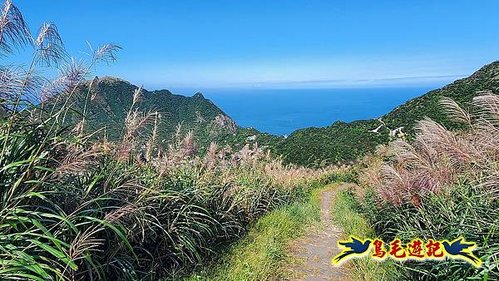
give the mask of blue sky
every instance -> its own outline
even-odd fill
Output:
[[[307,88],[320,87],[364,87],[394,85],[417,85],[440,84],[470,74],[484,64],[499,59],[499,21],[497,17],[499,0],[466,1],[462,0],[420,1],[385,1],[265,0],[184,0],[172,1],[102,0],[14,0],[34,31],[45,21],[57,23],[70,54],[80,58],[87,49],[87,41],[96,46],[109,42],[116,43],[123,47],[117,62],[109,66],[101,66],[95,74],[117,76],[145,86],[150,89],[161,88],[179,89],[183,88],[262,87]]]

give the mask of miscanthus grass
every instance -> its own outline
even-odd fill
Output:
[[[87,115],[95,100],[98,79],[89,80],[92,71],[99,63],[115,61],[119,46],[110,43],[90,51],[87,60],[71,58],[66,52],[56,26],[51,23],[43,24],[36,35],[32,35],[21,13],[10,0],[5,0],[0,16],[0,52],[3,57],[15,56],[20,48],[32,51],[32,59],[25,65],[0,65],[0,280],[156,280],[162,278],[176,278],[195,265],[212,259],[228,243],[242,236],[249,225],[268,212],[304,196],[313,182],[326,172],[282,165],[278,159],[273,159],[261,146],[246,146],[238,151],[212,144],[204,155],[198,154],[194,134],[177,135],[168,147],[161,146],[157,132],[163,118],[159,112],[141,112],[136,108],[141,99],[141,89],[135,92],[123,125],[122,137],[114,142],[85,133]],[[58,70],[56,77],[42,77],[40,69],[49,67]],[[75,108],[76,99],[86,101],[84,108]],[[79,120],[75,124],[67,120]]]
[[[416,127],[417,133],[413,141],[409,142],[400,140],[379,149],[376,156],[365,160],[366,167],[361,174],[361,182],[371,190],[365,197],[364,210],[380,235],[388,240],[397,237],[407,241],[414,238],[451,239],[461,236],[477,243],[479,247],[476,253],[484,263],[479,269],[463,262],[454,260],[400,263],[400,270],[407,279],[444,280],[472,279],[477,280],[499,280],[499,230],[499,183],[498,178],[499,168],[499,96],[491,92],[482,92],[477,95],[469,106],[470,110],[465,110],[452,100],[444,97],[442,104],[454,121],[462,123],[467,129],[456,132],[451,132],[437,122],[427,119],[420,121]]]

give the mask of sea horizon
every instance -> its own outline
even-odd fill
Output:
[[[298,89],[226,88],[210,88],[202,90],[190,89],[184,89],[174,90],[175,94],[191,96],[199,91],[232,118],[240,126],[247,128],[254,128],[262,132],[283,136],[289,135],[296,130],[312,127],[326,127],[337,121],[350,122],[357,120],[363,120],[377,118],[389,112],[398,106],[431,90],[440,87],[435,85],[415,86],[367,87],[353,88],[329,88]]]

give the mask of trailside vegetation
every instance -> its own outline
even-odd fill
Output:
[[[454,132],[427,117],[416,124],[414,140],[410,142],[399,140],[379,149],[377,155],[364,160],[365,167],[359,178],[366,188],[364,198],[363,211],[373,224],[378,235],[388,240],[396,237],[406,241],[416,238],[431,239],[452,239],[462,236],[467,240],[476,242],[479,248],[476,253],[483,262],[482,266],[478,268],[464,262],[450,259],[442,262],[428,261],[407,261],[402,264],[401,271],[405,279],[448,280],[474,279],[487,280],[495,280],[499,278],[499,230],[499,184],[498,179],[499,141],[499,96],[489,92],[481,92],[465,109],[448,97],[440,100],[441,108],[446,109],[448,120],[460,124],[464,129]]]
[[[304,234],[306,229],[318,225],[320,221],[320,192],[324,190],[322,181],[304,200],[280,207],[264,216],[251,226],[247,235],[231,248],[227,252],[216,264],[211,267],[202,269],[185,280],[280,280],[290,278],[289,273],[286,268],[288,264],[292,262],[292,258],[289,252],[289,243]]]
[[[62,40],[54,24],[44,24],[36,36],[32,36],[21,13],[10,0],[6,0],[0,15],[0,51],[4,57],[15,56],[17,48],[32,50],[33,56],[27,67],[20,65],[1,65],[0,73],[1,118],[0,123],[0,280],[127,280],[176,278],[197,264],[210,260],[226,245],[244,234],[248,226],[271,210],[304,197],[312,185],[326,171],[286,166],[272,158],[258,145],[246,145],[237,150],[212,143],[200,154],[193,133],[177,131],[167,145],[161,145],[160,126],[164,119],[155,111],[143,112],[139,106],[144,94],[141,88],[136,88],[127,96],[115,96],[130,101],[120,123],[114,124],[122,130],[115,138],[96,137],[91,122],[93,103],[102,98],[91,88],[102,83],[95,79],[88,82],[89,75],[97,64],[115,61],[119,46],[108,44],[93,50],[88,61],[73,59],[65,52]],[[47,67],[58,69],[58,75],[52,78],[40,76],[38,69]],[[226,119],[218,121],[227,125]]]
[[[331,211],[333,219],[343,230],[343,239],[347,240],[352,235],[358,237],[376,237],[375,231],[368,219],[362,213],[362,206],[355,194],[355,185],[350,185],[349,187],[338,190],[333,201]],[[369,257],[354,259],[344,265],[347,269],[350,280],[378,280],[382,281],[397,280],[401,280],[394,263],[392,260],[386,260],[381,263]]]

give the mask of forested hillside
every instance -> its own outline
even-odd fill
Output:
[[[309,166],[322,166],[344,162],[349,162],[369,152],[373,152],[378,144],[386,144],[389,140],[399,136],[411,139],[414,135],[413,125],[425,117],[440,121],[448,129],[460,129],[464,125],[451,121],[446,115],[440,102],[443,97],[449,97],[468,111],[472,98],[484,91],[499,92],[499,62],[494,62],[482,68],[469,77],[458,80],[440,89],[431,91],[400,106],[376,120],[355,121],[350,123],[336,122],[330,126],[322,128],[308,128],[294,132],[285,140],[278,142],[275,148],[276,153],[283,156],[286,162]],[[381,126],[376,132],[369,132],[375,130]],[[393,132],[398,128],[400,132]],[[394,133],[390,138],[390,131]]]
[[[384,144],[397,137],[412,138],[414,134],[413,126],[417,121],[427,117],[439,121],[449,129],[462,128],[462,124],[451,121],[444,112],[440,103],[442,97],[451,98],[466,109],[473,97],[484,91],[499,92],[499,61],[485,66],[469,77],[458,80],[440,89],[433,90],[398,107],[378,119],[353,121],[349,123],[338,121],[327,127],[301,129],[294,132],[287,138],[262,133],[254,129],[240,127],[224,112],[199,92],[191,97],[172,94],[169,90],[148,91],[142,88],[140,101],[137,105],[140,111],[150,115],[142,131],[151,132],[154,122],[158,123],[158,139],[166,143],[178,132],[185,134],[191,130],[202,151],[212,141],[238,148],[247,143],[256,143],[270,148],[275,155],[284,157],[285,162],[306,166],[319,167],[341,163],[349,163],[366,154],[374,151],[377,145]],[[133,101],[133,93],[138,87],[120,79],[107,77],[87,82],[79,91],[86,94],[76,95],[80,98],[73,104],[75,120],[79,120],[82,114],[86,115],[89,132],[99,130],[98,135],[114,139],[122,134],[122,125],[126,118],[126,114]],[[90,105],[86,110],[84,104]]]
[[[197,93],[191,97],[174,94],[167,90],[148,91],[119,78],[109,77],[97,78],[87,81],[77,89],[77,93],[72,95],[70,106],[72,110],[67,118],[68,125],[74,125],[85,118],[85,132],[92,133],[94,138],[116,140],[122,136],[128,112],[133,107],[137,109],[143,120],[138,133],[143,136],[142,140],[147,140],[155,127],[155,138],[163,145],[170,144],[175,135],[182,136],[190,132],[201,150],[206,150],[211,142],[216,142],[221,145],[228,144],[240,149],[244,144],[258,142],[268,144],[275,138],[270,135],[261,133],[254,129],[241,128],[225,113],[201,93]],[[66,100],[54,97],[48,103],[61,102]],[[133,97],[136,90],[139,96]]]
[[[149,134],[157,122],[157,138],[166,145],[175,134],[193,132],[193,137],[199,144],[199,150],[204,151],[212,141],[222,145],[228,144],[238,149],[247,143],[256,143],[270,148],[275,155],[283,157],[285,162],[312,167],[321,167],[341,163],[349,163],[374,150],[378,144],[385,144],[398,137],[411,139],[414,134],[413,126],[417,121],[427,117],[439,121],[449,129],[459,129],[464,125],[451,121],[445,114],[440,103],[442,97],[451,98],[466,109],[474,96],[484,91],[499,92],[499,61],[485,66],[469,77],[458,80],[440,89],[433,90],[398,107],[378,119],[353,121],[349,123],[338,121],[327,127],[301,129],[294,132],[287,138],[262,133],[255,129],[239,127],[228,115],[200,93],[190,97],[172,94],[169,90],[148,91],[142,88],[140,100],[137,104],[138,110],[148,117],[142,129],[144,136]],[[72,117],[76,122],[83,114],[87,120],[87,132],[99,131],[94,135],[102,137],[107,136],[110,140],[121,136],[127,113],[133,102],[133,92],[139,88],[121,79],[106,77],[89,81],[79,89],[80,93],[72,105],[73,113]]]

